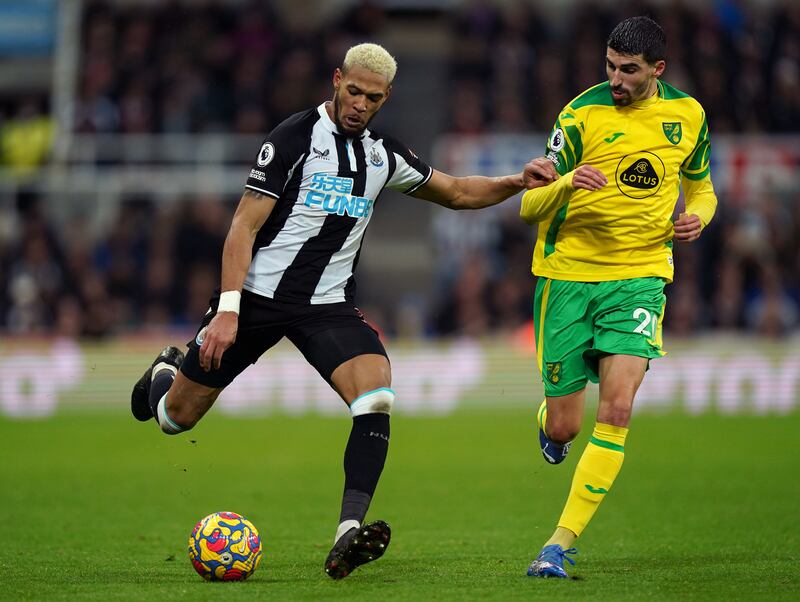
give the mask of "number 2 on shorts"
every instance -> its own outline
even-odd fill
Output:
[[[633,311],[633,318],[636,320],[641,320],[637,327],[634,330],[635,333],[639,333],[649,337],[657,330],[658,316],[653,314],[647,309],[639,307]],[[652,321],[652,331],[648,327]]]

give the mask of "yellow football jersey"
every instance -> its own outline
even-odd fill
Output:
[[[548,141],[546,152],[562,176],[584,163],[603,171],[609,182],[605,187],[594,192],[552,185],[551,198],[558,189],[569,190],[564,199],[540,221],[533,261],[533,274],[555,279],[577,281],[598,281],[655,276],[671,281],[673,276],[672,241],[673,235],[672,216],[683,176],[685,184],[703,183],[698,189],[711,200],[710,211],[699,212],[704,226],[712,216],[716,202],[710,182],[709,169],[710,146],[707,122],[703,108],[694,98],[658,80],[658,93],[648,99],[619,107],[614,104],[608,82],[592,87],[571,101],[559,115]],[[545,198],[547,187],[530,191],[523,197],[522,215],[526,218],[526,201]]]

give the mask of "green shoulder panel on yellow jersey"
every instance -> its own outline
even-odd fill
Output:
[[[546,153],[562,176],[582,164],[590,164],[606,174],[609,183],[599,191],[574,190],[565,204],[539,224],[539,235],[534,253],[533,270],[535,274],[556,279],[584,281],[598,281],[651,276],[672,280],[672,213],[679,195],[681,176],[696,181],[709,175],[710,142],[705,114],[702,107],[693,97],[659,80],[656,96],[626,106],[615,106],[608,81],[587,90],[568,103],[560,113],[548,138]]]
[[[658,80],[659,94],[666,100],[672,100],[684,98],[692,98],[688,94],[676,88],[665,82]]]
[[[610,84],[605,82],[588,89],[570,102],[568,106],[574,110],[593,105],[606,106],[615,106],[610,91]]]
[[[594,105],[613,106],[613,100],[610,94],[608,82],[592,87],[574,99],[562,110],[551,131],[545,150],[545,154],[554,164],[558,173],[563,175],[574,169],[581,163],[583,156],[583,147],[582,138],[584,127],[580,109]]]
[[[710,140],[708,130],[707,120],[703,114],[703,121],[701,130],[694,148],[690,156],[684,162],[681,167],[681,173],[690,180],[700,180],[706,177],[710,172]]]

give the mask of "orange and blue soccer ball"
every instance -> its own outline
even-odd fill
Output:
[[[211,581],[239,581],[248,578],[256,569],[262,557],[262,550],[260,536],[252,523],[241,515],[231,512],[218,512],[207,516],[197,523],[190,536],[188,546],[190,559],[196,571],[205,579]]]

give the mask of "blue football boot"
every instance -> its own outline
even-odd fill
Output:
[[[561,444],[554,442],[547,438],[544,430],[544,426],[546,422],[547,412],[546,399],[541,404],[537,414],[537,421],[539,429],[539,440],[543,456],[548,463],[553,464],[560,464],[568,454],[572,441]]]
[[[551,544],[543,548],[538,556],[531,564],[527,571],[527,576],[548,578],[546,577],[567,578],[568,575],[564,568],[564,560],[568,561],[570,564],[575,565],[575,561],[565,554],[577,554],[576,548],[571,548],[564,550],[559,544]]]

